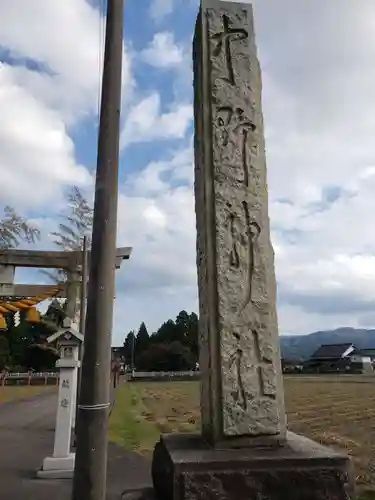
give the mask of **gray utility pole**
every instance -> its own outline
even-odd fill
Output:
[[[85,325],[86,311],[87,289],[88,260],[88,248],[87,236],[83,236],[82,259],[81,279],[80,296],[80,319],[79,330],[82,335],[84,335]],[[81,383],[81,378],[82,372],[80,367],[78,370],[77,392],[76,403],[75,433],[77,437],[78,423],[78,412],[79,398]],[[80,345],[79,354],[79,358],[82,363],[84,345]]]
[[[86,314],[87,287],[88,263],[88,248],[87,236],[83,236],[82,260],[82,278],[80,292],[80,324],[79,326],[81,335],[84,335]]]
[[[115,271],[117,216],[118,185],[119,137],[120,120],[123,41],[123,0],[107,0],[107,15],[98,148],[94,211],[86,321],[85,326],[85,343],[82,366],[81,386],[78,410],[78,428],[72,500],[105,500],[106,491],[108,423],[110,400],[111,341],[115,284]]]

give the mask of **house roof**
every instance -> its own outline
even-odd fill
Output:
[[[325,344],[320,346],[317,350],[312,356],[311,359],[322,359],[341,358],[346,351],[351,347],[355,346],[351,343],[345,343],[341,344]]]
[[[360,349],[360,353],[363,354],[371,355],[375,355],[375,347],[373,348],[368,348]]]

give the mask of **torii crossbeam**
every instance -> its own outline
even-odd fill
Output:
[[[0,250],[0,265],[19,267],[48,268],[68,269],[71,271],[78,270],[82,263],[82,251],[48,251],[26,250],[12,250]],[[129,259],[131,254],[132,248],[130,247],[122,247],[117,249],[115,265],[117,270],[119,269],[123,260]],[[89,250],[88,255],[88,262],[90,262],[90,257],[91,253]]]
[[[48,251],[11,249],[9,250],[0,250],[0,297],[12,299],[16,298],[20,299],[39,295],[50,292],[57,285],[44,285],[14,284],[15,267],[42,268],[51,268],[64,269],[68,271],[73,275],[79,272],[82,265],[82,251]],[[115,264],[116,269],[120,268],[123,260],[129,260],[132,251],[132,247],[122,247],[117,248]],[[57,296],[62,298],[66,298],[68,293],[66,283],[58,284],[60,291]],[[90,260],[90,252],[88,252],[88,263]]]

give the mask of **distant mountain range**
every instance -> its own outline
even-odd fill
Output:
[[[307,359],[323,344],[335,344],[351,342],[359,349],[370,348],[375,348],[375,330],[358,329],[347,327],[343,327],[329,331],[320,331],[305,335],[286,335],[280,336],[281,354],[284,359],[293,360],[303,360]]]

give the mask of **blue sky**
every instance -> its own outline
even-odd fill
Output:
[[[374,327],[375,317],[372,309],[375,268],[373,225],[375,174],[375,95],[373,91],[375,83],[375,6],[373,0],[309,0],[301,1],[254,0],[256,34],[262,70],[271,221],[279,292],[278,309],[280,333],[302,333],[345,325]],[[197,310],[192,134],[193,130],[191,43],[199,0],[126,0],[125,14],[118,245],[134,247],[132,258],[118,271],[114,324],[114,344],[121,343],[125,334],[145,320],[151,332],[182,309]],[[53,248],[49,234],[57,227],[65,190],[75,182],[92,198],[97,144],[99,77],[104,38],[103,1],[67,0],[58,3],[47,0],[14,0],[0,4],[0,174],[2,189],[0,208],[7,203],[42,227],[43,238],[38,247]],[[43,282],[40,272],[18,271],[17,282]]]

